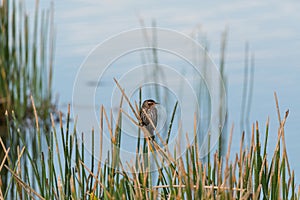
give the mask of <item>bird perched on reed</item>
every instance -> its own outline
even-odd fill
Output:
[[[151,140],[155,138],[154,133],[154,131],[157,125],[157,111],[156,106],[158,103],[151,99],[150,99],[143,101],[142,107],[140,111],[140,116],[142,121],[141,125],[146,127],[146,128],[149,132]],[[150,123],[149,118],[150,118],[153,123],[153,125]],[[147,113],[148,117],[146,115],[143,111],[143,110]],[[154,124],[154,128],[153,126]]]

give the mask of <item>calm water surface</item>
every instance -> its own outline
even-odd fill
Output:
[[[85,59],[96,46],[110,37],[124,31],[141,27],[141,25],[152,26],[154,20],[157,27],[172,29],[191,36],[197,36],[199,42],[208,44],[211,58],[219,66],[220,54],[221,34],[226,28],[228,31],[225,70],[227,84],[228,112],[228,130],[234,123],[234,139],[233,144],[239,144],[239,138],[241,131],[240,121],[243,87],[244,60],[245,43],[249,42],[249,52],[255,56],[255,73],[252,98],[251,111],[249,115],[249,123],[246,127],[257,120],[262,133],[264,133],[266,119],[270,117],[270,136],[269,150],[274,149],[277,135],[278,122],[273,92],[277,91],[282,117],[288,108],[290,112],[285,131],[288,155],[291,166],[296,172],[296,178],[300,183],[300,163],[299,157],[300,149],[298,144],[300,140],[300,78],[300,28],[299,24],[300,18],[300,3],[293,1],[284,2],[258,1],[230,1],[225,3],[221,1],[212,3],[186,1],[178,4],[171,1],[158,2],[148,1],[133,1],[129,2],[121,1],[94,1],[88,0],[60,1],[54,1],[57,36],[54,91],[60,96],[61,109],[66,110],[65,105],[72,101],[73,87],[77,73]],[[127,59],[122,62],[132,66],[133,59]],[[238,145],[232,145],[232,153],[238,152]],[[142,64],[142,60],[139,54],[135,62]],[[110,100],[105,99],[101,102],[109,106]],[[49,2],[41,2],[41,7],[47,7]],[[125,46],[132,41],[124,41],[120,46]],[[113,84],[113,80],[106,80],[108,85]],[[97,110],[100,106],[100,101],[96,105]],[[90,82],[91,86],[98,83]],[[94,105],[80,105],[89,107]],[[113,72],[109,75],[113,78]]]

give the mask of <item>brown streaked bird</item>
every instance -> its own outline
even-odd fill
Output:
[[[157,113],[156,104],[160,104],[151,99],[147,99],[149,100],[145,100],[142,105],[142,109],[140,110],[140,114],[142,122],[142,124],[141,125],[146,127],[150,134],[150,138],[153,139],[155,138],[154,133],[154,131],[157,125]],[[152,125],[143,111],[143,109],[144,109],[148,116],[151,120],[152,121],[155,128]]]

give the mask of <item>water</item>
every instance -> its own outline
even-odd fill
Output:
[[[199,32],[199,42],[208,41],[210,53],[213,61],[218,65],[220,58],[221,33],[228,27],[228,37],[226,53],[225,73],[227,77],[228,117],[228,127],[235,124],[233,144],[238,144],[241,133],[240,120],[242,99],[245,44],[248,40],[250,52],[255,54],[255,72],[251,111],[249,115],[249,124],[244,124],[245,128],[257,120],[263,135],[267,118],[270,117],[270,150],[274,149],[277,135],[278,122],[273,92],[277,91],[282,117],[288,108],[290,112],[285,131],[288,155],[291,166],[296,172],[296,177],[299,183],[300,164],[298,155],[300,151],[298,146],[300,125],[300,90],[299,86],[300,62],[299,58],[300,38],[299,14],[300,5],[297,1],[271,3],[271,1],[232,2],[196,3],[189,2],[175,3],[171,1],[157,2],[147,1],[142,3],[138,1],[127,2],[123,1],[103,1],[99,2],[77,0],[72,2],[54,1],[55,7],[55,23],[57,27],[57,35],[56,56],[54,80],[54,89],[60,98],[61,107],[72,101],[73,87],[78,70],[86,57],[97,45],[112,36],[127,30],[141,27],[140,20],[147,26],[152,26],[152,21],[156,20],[156,26],[175,30],[193,36]],[[232,153],[237,152],[239,148],[237,145],[232,145]],[[142,59],[138,58],[137,63],[142,64]],[[41,2],[44,7],[49,3]],[[126,46],[125,42],[119,46]],[[109,102],[102,101],[109,106]],[[107,82],[113,84],[112,80]],[[95,106],[93,105],[81,105],[85,106]]]

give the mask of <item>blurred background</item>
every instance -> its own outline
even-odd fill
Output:
[[[258,120],[261,131],[265,130],[265,123],[270,116],[270,142],[269,148],[274,149],[277,136],[278,120],[273,92],[277,91],[282,117],[288,108],[290,112],[285,129],[287,148],[291,166],[296,172],[296,177],[299,183],[300,164],[298,155],[300,151],[298,144],[300,137],[300,90],[299,86],[300,64],[300,4],[296,1],[229,1],[199,2],[187,1],[181,2],[165,1],[161,2],[147,1],[100,1],[84,0],[62,1],[54,0],[56,40],[55,62],[54,69],[54,93],[59,95],[59,108],[66,111],[66,105],[71,102],[74,81],[81,64],[94,47],[108,38],[123,31],[146,26],[155,26],[179,31],[194,38],[207,48],[212,59],[216,65],[220,67],[222,39],[222,33],[227,32],[226,42],[224,72],[226,78],[228,107],[227,130],[234,124],[234,139],[232,147],[232,155],[239,150],[238,142],[243,129],[248,137],[251,124]],[[27,5],[27,10],[33,10],[35,1],[31,0]],[[40,1],[41,7],[49,7],[49,1]],[[245,105],[250,105],[249,109],[244,109]]]

